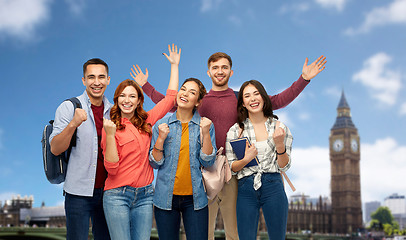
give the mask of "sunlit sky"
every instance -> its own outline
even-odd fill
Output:
[[[297,190],[294,194],[287,188],[287,195],[302,193],[314,197],[330,195],[329,133],[336,119],[336,109],[343,90],[351,108],[352,118],[361,136],[361,171],[362,201],[380,201],[394,193],[406,195],[406,187],[402,180],[406,169],[406,93],[406,0],[371,0],[367,1],[345,0],[288,0],[284,1],[202,0],[193,1],[135,0],[114,1],[78,0],[0,0],[0,96],[3,106],[0,122],[0,201],[19,195],[34,195],[34,206],[40,206],[43,201],[46,206],[63,205],[62,186],[48,183],[43,171],[40,139],[44,125],[53,118],[57,106],[65,99],[82,94],[85,89],[81,81],[83,62],[94,57],[100,57],[110,65],[111,82],[105,94],[111,100],[118,83],[129,77],[130,67],[135,63],[149,70],[149,80],[159,91],[164,92],[169,78],[170,67],[163,54],[171,42],[181,47],[180,80],[190,77],[198,77],[209,90],[212,82],[207,75],[207,59],[213,52],[222,51],[232,56],[234,74],[230,80],[230,87],[237,89],[246,80],[255,79],[263,82],[269,94],[276,94],[291,85],[299,76],[306,57],[313,62],[320,54],[327,57],[326,69],[312,81],[291,105],[275,112],[290,129],[294,137],[291,169],[287,172]],[[143,107],[148,110],[154,105],[148,100]]]

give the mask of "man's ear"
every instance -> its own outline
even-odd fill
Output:
[[[233,74],[233,70],[231,70],[230,73],[230,78]]]
[[[210,72],[211,71],[207,70],[207,75],[211,78]]]

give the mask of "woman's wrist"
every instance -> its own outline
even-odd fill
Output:
[[[276,154],[278,155],[282,155],[286,153],[286,147],[284,147],[283,151],[278,151],[278,149],[276,149]]]
[[[154,144],[153,149],[154,149],[159,152],[162,153],[164,152],[164,150],[160,148],[157,148]]]

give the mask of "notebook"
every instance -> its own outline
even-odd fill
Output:
[[[246,137],[244,137],[242,138],[235,139],[230,141],[231,147],[232,145],[233,150],[236,155],[238,160],[240,160],[244,158],[245,154],[246,143],[248,140],[249,147],[251,144],[248,138]],[[256,157],[250,161],[245,167],[249,167],[258,165],[259,163],[259,161],[257,157]]]

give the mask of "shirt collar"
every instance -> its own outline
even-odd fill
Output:
[[[103,95],[104,110],[104,114],[105,113],[113,106],[109,101],[105,95]],[[85,100],[85,103],[86,101],[88,107],[90,108],[91,104],[90,99],[85,89],[82,95]]]
[[[191,120],[190,122],[193,122],[195,124],[200,125],[200,120],[201,118],[197,110],[195,110]],[[168,124],[169,122],[169,124],[179,121],[176,116],[177,111],[175,111],[169,118]]]

